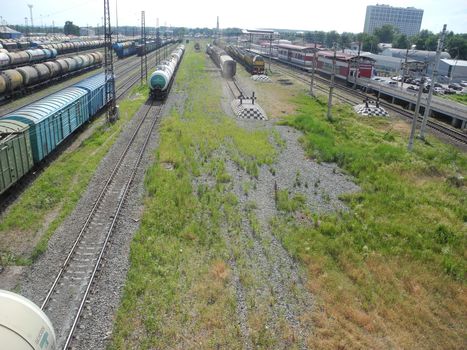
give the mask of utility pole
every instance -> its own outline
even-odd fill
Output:
[[[317,52],[317,44],[315,39],[314,48],[313,58],[312,67],[312,71],[310,85],[310,95],[313,96],[314,96],[313,88],[314,82],[314,77],[316,68]]]
[[[446,29],[447,25],[445,23],[438,43],[434,66],[431,77],[431,83],[430,88],[428,94],[427,101],[422,122],[419,136],[423,141],[425,138],[425,131],[428,118],[430,114],[430,107],[434,86],[437,81],[438,75],[438,70],[440,58],[444,43],[446,33]]]
[[[28,33],[28,18],[27,17],[23,18],[25,19],[25,32],[27,36]]]
[[[32,11],[33,5],[31,4],[26,5],[29,7],[30,13],[31,30],[32,33],[34,29],[33,18]]]
[[[422,75],[420,86],[418,93],[416,105],[414,115],[413,117],[411,131],[409,139],[408,147],[408,151],[411,152],[413,148],[414,138],[416,130],[416,127],[419,115],[419,111],[421,99],[423,92],[423,90],[425,79]]]
[[[331,109],[332,107],[332,97],[334,86],[335,71],[336,61],[336,43],[334,43],[333,46],[333,60],[331,76],[331,81],[329,91],[328,104],[327,117],[328,121],[333,121]]]
[[[143,53],[141,56],[141,72],[140,76],[141,80],[141,84],[142,86],[145,81],[147,76],[147,63],[146,46],[146,42],[145,21],[145,11],[141,11],[141,41]]]
[[[115,0],[115,7],[116,11],[115,9],[116,15],[116,41],[118,44],[119,40],[119,35],[118,18],[118,9],[117,5],[118,0]]]
[[[360,67],[360,63],[361,45],[361,41],[359,41],[359,44],[357,58],[357,63],[356,70],[354,73],[354,82],[353,89],[356,89],[357,85],[357,81],[359,73]]]
[[[104,0],[104,60],[105,82],[105,91],[106,101],[109,105],[107,111],[107,122],[114,122],[118,117],[118,108],[116,104],[115,82],[115,78],[113,68],[112,34],[111,29],[110,17],[109,0]]]
[[[158,48],[157,46],[156,57],[156,64],[157,66],[160,62],[160,51],[161,45],[162,43],[160,38],[159,23],[159,18],[157,18],[156,21],[156,41]]]

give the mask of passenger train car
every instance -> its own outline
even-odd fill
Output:
[[[316,56],[315,69],[320,73],[330,75],[332,71],[334,51],[317,49],[315,55],[313,47],[287,44],[279,44],[275,46],[277,50],[277,56],[273,58],[285,63],[310,72],[313,68],[313,63]],[[353,82],[358,71],[358,78],[371,78],[374,73],[374,59],[368,57],[352,55],[340,52],[336,52],[336,62],[335,75],[338,79]]]
[[[39,163],[52,152],[65,140],[79,128],[97,114],[107,103],[105,96],[105,73],[101,73],[28,105],[0,118],[0,194],[13,185],[32,168]],[[113,84],[109,82],[108,88],[111,89]]]

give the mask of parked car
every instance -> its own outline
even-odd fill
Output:
[[[440,87],[436,87],[436,85],[433,90],[434,94],[444,94],[445,92],[446,91],[442,88]]]
[[[412,91],[419,91],[420,88],[417,86],[411,85],[407,87],[407,90]]]
[[[461,81],[460,84],[462,87],[467,87],[467,81]]]
[[[460,84],[454,83],[451,84],[450,85],[449,83],[448,88],[459,91],[463,90],[463,88]]]
[[[397,86],[398,84],[398,82],[396,81],[388,80],[390,81],[386,81],[386,85],[387,84],[391,86]]]

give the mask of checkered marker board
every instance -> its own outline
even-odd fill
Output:
[[[251,79],[255,81],[267,83],[271,83],[273,81],[266,75],[253,75],[252,74]]]
[[[242,104],[240,104],[240,99],[236,99],[231,102],[232,109],[236,116],[239,118],[247,119],[266,120],[268,119],[264,111],[257,103],[253,104],[247,100],[242,100]]]
[[[368,104],[368,108],[365,104],[361,104],[354,107],[355,112],[360,115],[367,116],[388,116],[388,113],[384,108],[380,107],[376,107],[376,105]]]

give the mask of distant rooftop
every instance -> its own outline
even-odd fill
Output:
[[[4,25],[1,25],[0,28],[0,33],[4,34],[6,33],[21,34],[21,33],[15,30],[11,29],[11,28]]]

